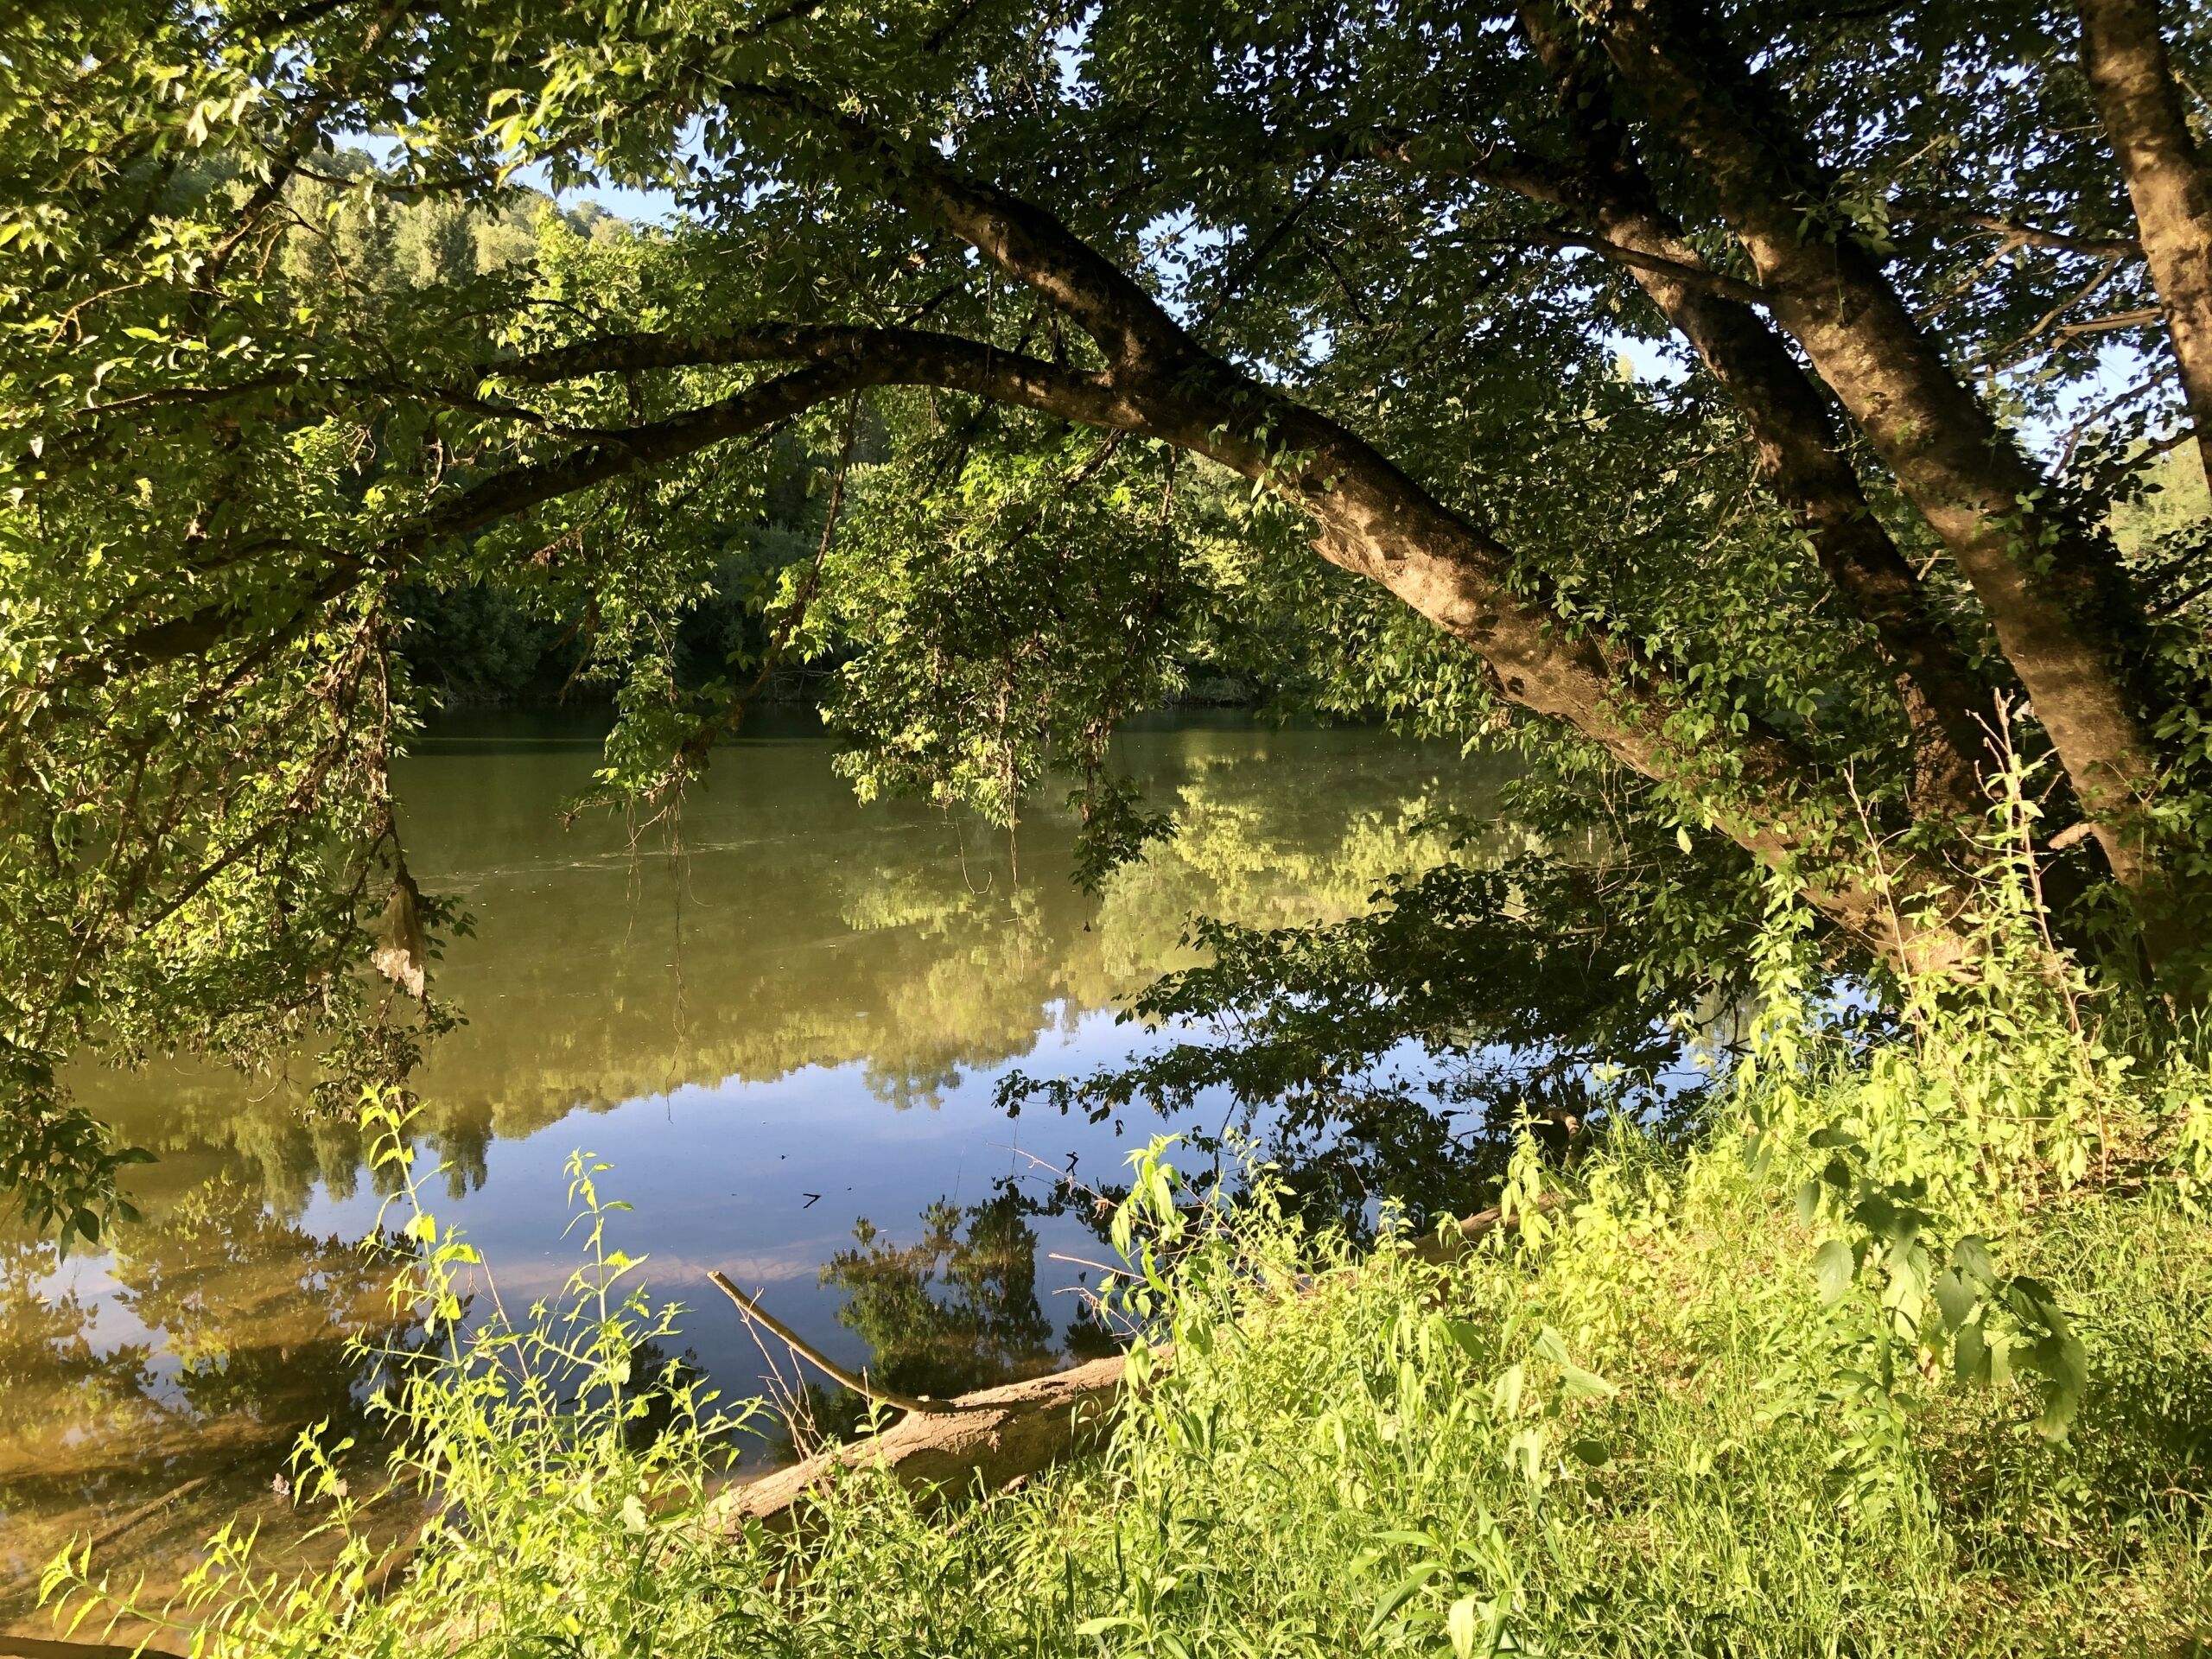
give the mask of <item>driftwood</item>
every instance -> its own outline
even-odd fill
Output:
[[[1495,1206],[1464,1218],[1451,1228],[1420,1236],[1411,1243],[1412,1253],[1423,1261],[1440,1264],[1456,1261],[1492,1231],[1517,1230],[1522,1212],[1518,1210],[1510,1214]],[[1539,1193],[1530,1206],[1539,1214],[1547,1214],[1566,1203],[1565,1195],[1554,1190]]]
[[[926,1404],[872,1438],[832,1448],[719,1495],[709,1510],[709,1524],[734,1532],[748,1520],[779,1528],[791,1526],[806,1497],[842,1471],[871,1467],[887,1469],[902,1487],[942,1502],[981,1491],[992,1491],[1103,1443],[1125,1377],[1127,1357],[1110,1357],[1054,1375]],[[1410,1248],[1422,1260],[1442,1263],[1455,1260],[1492,1232],[1516,1228],[1521,1217],[1494,1208],[1468,1217],[1440,1235],[1415,1239]],[[1163,1374],[1172,1363],[1172,1350],[1154,1348],[1149,1376]],[[1546,1192],[1529,1206],[1542,1214],[1563,1204],[1563,1195]],[[739,1299],[750,1313],[762,1313],[749,1299]]]
[[[879,1435],[830,1449],[721,1493],[710,1508],[709,1524],[733,1532],[749,1521],[779,1528],[792,1525],[807,1496],[841,1471],[868,1467],[887,1468],[901,1486],[938,1502],[962,1497],[978,1488],[992,1491],[1103,1442],[1126,1376],[1126,1357],[1109,1357],[1056,1374],[958,1396],[938,1411],[909,1414]],[[1164,1369],[1173,1357],[1165,1349],[1153,1350],[1154,1372]]]

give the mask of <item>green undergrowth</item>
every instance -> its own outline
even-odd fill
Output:
[[[1298,1228],[1271,1203],[1265,1171],[1236,1209],[1180,1210],[1170,1144],[1145,1154],[1118,1225],[1132,1265],[1118,1312],[1173,1345],[1173,1360],[1127,1403],[1109,1452],[981,1500],[934,1511],[865,1471],[823,1494],[798,1535],[723,1535],[704,1520],[727,1420],[678,1373],[643,1363],[676,1317],[635,1290],[588,1162],[575,1168],[587,1257],[566,1306],[453,1325],[473,1253],[423,1218],[403,1294],[445,1329],[444,1357],[395,1369],[390,1402],[410,1435],[390,1497],[339,1489],[334,1464],[304,1457],[301,1500],[356,1537],[338,1574],[301,1581],[257,1573],[250,1539],[223,1537],[169,1619],[207,1655],[1349,1654],[2204,1655],[2212,1625],[2212,1106],[2193,1065],[2131,1066],[2052,1003],[2036,1016],[1942,1014],[1912,1042],[1848,1052],[1808,1024],[1770,1020],[1721,1121],[1688,1146],[1617,1126],[1560,1172],[1523,1148],[1505,1195],[1519,1220],[1449,1266],[1425,1263],[1402,1237],[1366,1254]],[[444,1505],[413,1555],[391,1568],[371,1541],[370,1512],[429,1487]],[[48,1575],[55,1601],[94,1626],[131,1601],[80,1555]]]

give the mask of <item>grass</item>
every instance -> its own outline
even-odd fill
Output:
[[[887,1480],[860,1474],[824,1495],[802,1536],[718,1537],[700,1524],[726,1420],[683,1382],[628,1374],[675,1317],[635,1292],[588,1166],[575,1171],[587,1255],[566,1306],[449,1334],[446,1358],[394,1384],[413,1449],[394,1478],[441,1495],[444,1517],[383,1590],[365,1530],[339,1574],[300,1583],[256,1576],[249,1540],[222,1538],[173,1618],[217,1654],[944,1655],[1250,1654],[2203,1655],[2212,1650],[2212,1223],[2202,1208],[2212,1126],[2202,1073],[2178,1065],[2147,1077],[2048,1021],[1840,1059],[1791,1039],[1750,1071],[1725,1122],[1688,1147],[1617,1128],[1571,1173],[1572,1204],[1447,1268],[1300,1232],[1266,1198],[1192,1221],[1174,1210],[1172,1178],[1141,1171],[1126,1222],[1137,1262],[1123,1310],[1177,1344],[1174,1368],[1128,1407],[1109,1454],[948,1512],[926,1513]],[[449,1320],[467,1246],[423,1220],[406,1294]],[[129,1605],[80,1560],[51,1574],[54,1597],[94,1624]],[[359,1529],[365,1503],[308,1459],[302,1494]],[[1520,1200],[1546,1179],[1529,1155],[1515,1172]]]

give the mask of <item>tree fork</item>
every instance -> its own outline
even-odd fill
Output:
[[[1622,77],[1716,192],[1725,219],[1758,270],[1777,321],[1793,335],[1968,577],[2072,784],[2116,880],[2128,896],[2152,961],[2164,964],[2190,943],[2172,872],[2146,810],[2158,786],[2158,760],[2133,711],[2126,685],[2147,639],[2147,626],[2108,541],[2046,505],[2051,490],[2024,454],[1956,377],[1848,226],[1827,237],[1806,233],[1807,209],[1828,207],[1821,169],[1783,131],[1783,112],[1702,8],[1673,0],[1590,0],[1586,10]]]
[[[1561,112],[1582,151],[1583,168],[1565,175],[1559,204],[1587,213],[1611,241],[1653,257],[1631,271],[1637,283],[1692,346],[1742,413],[1755,442],[1758,473],[1802,528],[1825,573],[1872,632],[1892,667],[1915,749],[1910,800],[1914,810],[1962,822],[1986,810],[1978,767],[1988,748],[1980,717],[1986,696],[1947,627],[1929,616],[1921,583],[1866,500],[1855,472],[1841,452],[1819,396],[1772,330],[1749,305],[1665,273],[1664,265],[1702,267],[1677,221],[1663,212],[1624,129],[1611,114],[1609,86],[1596,83],[1544,4],[1522,6],[1523,28],[1556,85]]]

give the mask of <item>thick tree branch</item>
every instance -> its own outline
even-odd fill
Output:
[[[1756,444],[1759,472],[1804,530],[1826,574],[1872,632],[1894,668],[1915,750],[1911,791],[1916,806],[1958,821],[1985,808],[1975,758],[1985,752],[1980,715],[1986,697],[1947,628],[1931,615],[1914,571],[1876,516],[1837,440],[1821,397],[1770,325],[1747,306],[1724,294],[1700,290],[1675,272],[1700,260],[1677,221],[1663,211],[1625,129],[1614,118],[1609,78],[1581,57],[1546,0],[1529,0],[1522,8],[1524,30],[1555,83],[1561,115],[1580,147],[1582,168],[1561,181],[1562,196],[1596,222],[1611,240],[1657,256],[1637,280],[1741,410]]]
[[[1836,213],[1827,177],[1779,101],[1751,73],[1742,53],[1696,0],[1590,0],[1586,10],[1618,72],[1715,191],[1724,216],[1773,297],[1771,313],[1796,338],[1973,584],[2007,659],[2024,682],[2119,882],[2130,895],[2154,961],[2178,953],[2189,942],[2147,807],[2159,784],[2158,759],[2134,715],[2128,684],[2143,654],[2146,623],[2107,537],[2064,516],[2041,474],[1923,333],[1862,241],[1847,226],[1808,234]]]
[[[658,465],[786,420],[836,397],[893,385],[924,385],[964,392],[1098,427],[1139,429],[1144,416],[1101,376],[1078,373],[957,336],[915,330],[795,330],[794,340],[817,334],[841,336],[842,350],[824,353],[812,366],[775,378],[696,410],[596,440],[558,458],[492,475],[432,511],[422,530],[429,537],[465,534],[533,505],[607,480]],[[747,334],[725,341],[692,336],[616,336],[498,366],[498,372],[549,381],[591,373],[761,360],[760,336]]]
[[[2209,484],[2212,482],[2212,165],[2194,141],[2160,29],[2156,0],[2080,0],[2083,61],[2102,123],[2126,181],[2180,372],[2183,394]]]
[[[1001,271],[1031,288],[1090,334],[1116,371],[1149,376],[1164,375],[1187,361],[1194,349],[1187,335],[1152,296],[1122,268],[1070,232],[1050,213],[992,183],[971,176],[936,154],[899,144],[853,118],[822,107],[786,88],[747,86],[732,91],[800,122],[817,135],[836,137],[874,171],[884,196],[932,219],[969,244]]]

